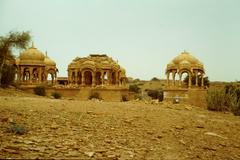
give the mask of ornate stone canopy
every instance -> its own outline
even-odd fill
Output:
[[[203,72],[204,74],[204,68],[203,63],[202,63],[196,58],[188,52],[185,51],[183,52],[172,60],[167,66],[167,68],[166,72],[173,70],[177,70],[179,71],[186,70],[186,69],[190,71],[197,70],[199,70]]]
[[[115,61],[110,57],[104,54],[90,54],[89,56],[81,58],[77,57],[68,65],[68,71],[69,83],[72,84],[91,85],[91,86],[107,84],[110,85],[116,85],[124,83],[125,78],[126,80],[126,74],[125,76],[126,71]]]
[[[15,62],[17,67],[17,78],[19,83],[26,84],[33,84],[46,83],[48,79],[48,75],[50,75],[52,83],[52,84],[56,82],[57,75],[57,71],[56,64],[53,60],[48,57],[47,54],[45,55],[39,50],[35,47],[33,43],[32,42],[32,46],[26,50],[22,52],[18,58],[17,57]]]
[[[182,86],[182,77],[183,73],[187,73],[189,77],[189,82],[188,84],[190,88],[192,86],[191,81],[193,76],[197,77],[196,78],[196,86],[198,86],[198,79],[199,75],[202,79],[202,83],[201,86],[203,86],[203,77],[205,73],[204,66],[202,62],[201,62],[191,54],[188,52],[185,51],[183,52],[172,60],[169,64],[167,64],[166,72],[168,84],[168,86],[170,86],[169,81],[170,75],[172,75],[173,82],[173,86],[176,86],[176,74],[179,75],[179,81],[178,86]]]

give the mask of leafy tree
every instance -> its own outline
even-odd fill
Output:
[[[14,57],[12,53],[13,49],[25,49],[27,46],[31,38],[29,32],[10,32],[5,36],[0,36],[0,84],[1,86],[3,82],[4,83],[2,80],[4,72],[4,68],[7,68],[6,65],[14,65],[8,62],[13,61],[14,61]]]
[[[205,77],[203,78],[204,82],[204,86],[208,86],[209,88],[210,82],[209,80],[208,77]],[[196,77],[194,74],[192,77],[191,83],[192,81],[192,85],[196,85]],[[188,85],[189,81],[189,76],[187,75],[183,81],[184,83]],[[198,86],[201,86],[201,76],[198,76]]]

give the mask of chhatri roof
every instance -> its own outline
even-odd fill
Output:
[[[68,67],[71,68],[90,68],[94,70],[97,69],[108,69],[119,70],[121,69],[119,64],[110,57],[104,54],[90,54],[89,56],[80,58],[78,57],[77,57],[70,63]]]
[[[19,60],[20,58],[19,64],[29,64],[44,65],[44,59],[45,57],[43,53],[36,48],[35,47],[33,43],[32,42],[32,46],[23,52],[21,53],[20,54]]]
[[[16,64],[19,65],[37,65],[46,66],[44,65],[49,66],[56,66],[56,63],[46,55],[46,56],[39,50],[34,46],[34,43],[32,43],[32,46],[26,50],[19,54],[21,55],[16,59]]]
[[[190,53],[185,51],[183,52],[172,60],[167,66],[167,71],[170,70],[175,69],[179,70],[188,69],[188,70],[197,69],[204,71],[204,66],[202,62],[201,62]]]

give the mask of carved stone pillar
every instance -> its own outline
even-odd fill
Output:
[[[72,71],[68,70],[68,84],[72,83],[71,82],[71,72]]]
[[[195,71],[196,80],[194,81],[196,82],[195,86],[198,87],[198,71]]]
[[[19,82],[23,82],[23,76],[24,68],[20,66],[19,65],[20,69],[19,67],[20,73]]]
[[[75,69],[75,84],[77,84],[78,80],[78,69]]]
[[[85,79],[84,72],[81,72],[82,82],[82,86],[85,86]]]
[[[182,73],[180,73],[179,76],[179,87],[182,87]]]
[[[204,75],[202,73],[201,80],[201,87],[204,87]]]
[[[55,70],[55,74],[53,75],[55,75],[55,79],[54,84],[57,84],[57,72]]]
[[[33,73],[33,68],[30,68],[30,73],[29,77],[30,79],[30,83],[32,83]]]
[[[91,72],[92,76],[92,85],[93,87],[96,86],[96,72]]]
[[[167,85],[169,88],[169,74],[171,73],[167,72]]]
[[[116,85],[119,86],[119,80],[120,82],[119,77],[120,77],[119,72],[116,72]]]
[[[104,84],[104,71],[101,71],[101,81],[103,87]]]
[[[110,79],[111,81],[110,72],[108,69],[107,74],[107,85],[110,85]]]
[[[192,84],[192,76],[193,75],[189,74],[189,80],[188,87],[191,88]]]
[[[175,81],[176,71],[173,71],[172,73],[173,83],[174,88],[175,86]]]

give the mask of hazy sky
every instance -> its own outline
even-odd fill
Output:
[[[119,61],[119,64],[127,69],[127,76],[148,80],[153,77],[166,78],[165,73],[166,65],[176,56],[184,50],[191,52],[194,56],[198,58],[205,64],[205,68],[210,80],[231,81],[240,80],[240,0],[0,0],[0,36],[4,35],[10,31],[30,31],[36,47],[43,52],[47,50],[49,57],[55,60],[59,69],[59,76],[67,76],[67,65],[77,56],[82,57],[94,53],[104,53]]]

